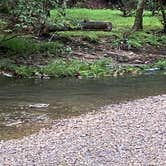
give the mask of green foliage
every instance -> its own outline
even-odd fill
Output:
[[[99,38],[106,37],[113,37],[114,40],[112,41],[111,45],[114,49],[114,47],[118,47],[124,40],[123,36],[124,32],[128,31],[132,26],[134,21],[134,16],[130,17],[122,17],[119,10],[113,10],[105,9],[107,10],[98,9],[94,10],[86,9],[66,9],[66,14],[70,17],[79,21],[81,21],[85,19],[90,20],[98,20],[112,22],[113,26],[113,28],[111,32],[98,31],[87,31],[86,33],[82,31],[73,31],[57,32],[62,36],[68,37],[72,36],[77,37],[81,37],[86,40],[91,42],[98,42]],[[165,35],[159,35],[154,33],[156,29],[157,31],[162,28],[162,25],[158,18],[154,16],[154,17],[151,16],[151,12],[147,11],[145,11],[144,16],[144,31],[142,32],[137,32],[133,34],[126,38],[125,39],[129,48],[134,47],[139,48],[137,47],[141,47],[146,44],[157,46],[165,45]],[[53,10],[51,16],[52,18],[56,17],[56,10]]]
[[[128,17],[122,17],[121,14],[122,13],[118,10],[104,9],[97,9],[93,10],[89,9],[79,9],[76,8],[72,9],[66,9],[66,15],[71,18],[76,20],[81,21],[85,19],[90,20],[99,21],[105,21],[112,22],[113,26],[113,32],[116,31],[116,32],[119,31],[121,32],[127,28],[131,28],[133,25],[134,20],[134,16]],[[150,28],[154,28],[159,29],[162,27],[160,22],[157,17],[151,17],[148,11],[145,11],[144,16],[144,22],[145,30]],[[56,16],[57,18],[57,10],[52,10],[51,13],[51,17],[53,20]]]
[[[87,35],[83,37],[83,41],[84,40],[94,43],[98,43],[99,41],[99,37],[93,32],[87,34],[85,34]]]
[[[10,9],[10,7],[11,1],[7,0],[0,0],[0,9],[1,13],[9,13]]]
[[[6,71],[8,71],[10,68],[10,70],[14,70],[16,67],[16,65],[15,65],[13,60],[6,58],[4,59],[0,59],[0,69]]]
[[[0,31],[4,29],[7,23],[3,20],[0,19]]]
[[[135,11],[137,6],[138,0],[121,0],[121,3],[118,3],[118,6],[123,13],[123,16],[127,17],[133,15],[134,11]]]
[[[156,67],[161,69],[159,70],[163,70],[166,69],[166,60],[160,60],[153,65]]]
[[[43,69],[46,74],[56,76],[54,77],[74,76],[79,75],[85,77],[95,77],[104,76],[108,74],[109,73],[109,69],[108,65],[112,62],[108,59],[106,59],[93,62],[89,62],[77,60],[71,60],[65,61],[67,60],[58,59],[60,60],[56,60],[48,65]]]
[[[13,10],[11,10],[11,14],[15,16],[13,21],[14,25],[14,29],[18,31],[21,30],[28,30],[30,31],[34,29],[36,30],[37,28],[39,31],[40,27],[41,26],[47,24],[47,18],[49,10],[49,5],[53,6],[56,5],[55,1],[51,0],[50,0],[47,2],[44,0],[35,0],[37,1],[31,0],[18,0],[17,4]]]
[[[52,55],[56,55],[60,52],[62,51],[63,45],[57,42],[53,42],[39,41],[33,39],[20,37],[17,37],[10,40],[8,40],[2,43],[1,45],[7,48],[8,48],[8,50],[7,54],[11,56],[16,56],[14,55],[21,56],[30,56],[32,54],[43,54]]]
[[[162,34],[164,35],[160,36],[160,39],[159,37],[158,42],[163,43],[161,44],[166,45],[166,35]]]
[[[9,15],[12,15],[12,17],[10,17],[10,22],[9,26],[7,30],[9,32],[18,32],[35,33],[35,35],[40,35],[41,31],[43,31],[43,29],[51,24],[53,24],[54,23],[50,21],[49,17],[50,15],[50,11],[52,8],[57,9],[57,15],[59,22],[63,22],[63,16],[65,12],[65,10],[63,10],[64,5],[59,6],[59,2],[62,2],[59,0],[14,0],[15,1],[6,0],[8,1],[0,0],[4,2],[0,2],[0,7],[3,5],[7,6]],[[54,22],[55,25],[57,23],[55,22]],[[58,26],[58,21],[57,24]]]
[[[126,66],[127,67],[117,66],[112,64],[112,60],[107,58],[108,59],[104,59],[93,61],[94,62],[89,62],[78,60],[64,60],[60,59],[53,62],[43,68],[43,72],[54,77],[68,77],[68,76],[72,77],[79,76],[85,78],[94,78],[106,76],[112,76],[116,77],[119,76],[123,76],[127,74],[138,74],[140,73],[140,69],[136,67]]]
[[[66,8],[57,8],[57,9],[50,12],[51,14],[51,18],[49,19],[52,24],[58,28],[63,28],[61,27],[69,28],[73,29],[80,26],[80,24],[79,20],[75,18],[70,15],[68,15],[67,10]]]
[[[150,10],[150,11],[154,10],[155,6],[155,1],[153,0],[147,0],[146,3],[146,9]]]
[[[128,66],[122,67],[124,66],[117,65],[113,65],[111,59],[106,58],[108,59],[97,60],[92,62],[88,62],[80,60],[72,59],[69,60],[65,59],[59,59],[55,60],[47,65],[42,67],[33,67],[22,65],[19,66],[12,63],[13,62],[8,62],[2,63],[0,60],[0,70],[1,70],[13,73],[13,76],[19,78],[25,77],[26,78],[34,77],[39,77],[41,78],[46,76],[56,78],[62,77],[66,77],[87,78],[95,78],[109,76],[117,77],[118,76],[123,76],[127,74],[133,74],[131,75],[139,74],[140,72],[140,68]],[[9,65],[5,66],[7,65],[5,64],[11,64]]]
[[[141,45],[140,46],[148,44],[154,46],[158,47],[163,45],[163,46],[166,44],[165,40],[166,38],[164,34],[163,35],[159,35],[152,32],[138,32],[134,34],[129,37],[130,41],[131,39],[139,44],[137,45]]]

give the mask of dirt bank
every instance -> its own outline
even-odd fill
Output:
[[[149,64],[153,63],[158,60],[166,58],[166,49],[163,45],[163,47],[157,47],[148,45],[148,44],[143,46],[139,48],[135,48],[131,46],[131,47],[124,43],[120,44],[114,48],[112,46],[113,39],[112,37],[108,37],[106,38],[102,38],[97,42],[92,42],[85,40],[81,38],[70,38],[70,40],[65,42],[70,46],[72,51],[71,55],[78,58],[87,60],[91,60],[105,58],[112,58],[115,62],[120,63],[140,64]]]

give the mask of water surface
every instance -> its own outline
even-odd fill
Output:
[[[161,73],[149,75],[150,74],[135,77],[115,78],[108,78],[91,80],[85,79],[81,80],[75,79],[64,79],[42,80],[27,79],[17,80],[11,78],[7,78],[1,77],[0,80],[0,139],[5,139],[18,138],[22,136],[30,134],[36,131],[43,126],[48,125],[52,120],[62,118],[66,118],[72,116],[79,115],[93,110],[97,110],[102,106],[109,104],[115,103],[147,97],[166,93],[166,76]],[[40,108],[35,107],[37,103],[44,104],[48,104],[48,107]]]

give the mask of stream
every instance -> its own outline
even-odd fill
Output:
[[[94,110],[99,111],[102,106],[141,98],[158,95],[166,93],[166,76],[162,72],[158,72],[154,74],[147,73],[141,76],[117,78],[89,79],[81,79],[83,80],[64,78],[66,79],[53,79],[49,80],[31,79],[16,79],[18,80],[12,78],[0,77],[0,140],[6,140],[10,139],[19,138],[29,135],[37,131],[43,127],[49,127],[53,120],[71,117],[86,113]]]

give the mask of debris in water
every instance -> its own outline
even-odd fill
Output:
[[[50,105],[48,104],[36,103],[38,104],[30,104],[29,107],[32,108],[46,108]]]
[[[158,68],[148,68],[150,69],[145,69],[145,71],[156,71],[161,69]]]
[[[8,77],[12,77],[12,74],[11,73],[7,73],[2,71],[1,74],[4,76]]]

